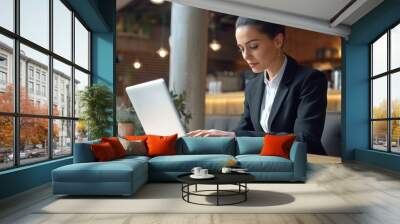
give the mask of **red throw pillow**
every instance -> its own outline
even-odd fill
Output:
[[[295,135],[291,134],[289,135],[265,135],[264,138],[264,144],[262,149],[260,153],[260,155],[265,156],[279,156],[288,159],[290,158],[290,149],[296,137]]]
[[[167,136],[148,135],[147,138],[148,156],[155,157],[153,156],[170,155],[175,155],[176,153],[176,146],[177,134],[173,134],[175,135]]]
[[[107,142],[110,143],[114,151],[117,158],[125,157],[126,155],[126,151],[123,146],[120,142],[117,137],[104,137],[100,140],[103,142]]]
[[[116,157],[115,152],[110,143],[106,142],[104,142],[97,144],[93,144],[91,145],[91,149],[96,159],[96,160],[101,162],[103,161],[107,161],[112,160],[117,158],[117,155]]]

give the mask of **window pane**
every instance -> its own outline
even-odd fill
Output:
[[[48,49],[49,43],[49,0],[34,0],[36,1],[28,0],[20,0],[20,32],[22,36],[31,41],[43,47]]]
[[[387,71],[387,34],[385,34],[374,43],[373,44],[372,48],[373,48],[372,56],[373,62],[372,60],[373,72],[374,77],[376,75]]]
[[[387,118],[387,77],[385,76],[373,80],[372,92],[373,110],[373,118]]]
[[[84,90],[85,88],[85,87],[89,86],[89,75],[80,71],[81,70],[75,69],[75,117],[80,117],[81,111],[81,109],[79,105],[80,104],[80,100],[79,98],[80,92]]]
[[[14,24],[13,21],[14,13],[13,0],[1,0],[0,3],[0,26],[7,29],[11,31],[14,31],[13,24]]]
[[[372,124],[372,132],[373,149],[385,151],[387,151],[387,121],[373,121]]]
[[[400,153],[400,120],[393,120],[395,121],[391,121],[391,143],[392,141],[391,150],[393,152]]]
[[[53,123],[53,157],[58,157],[72,154],[72,121],[70,120],[54,120]]]
[[[400,24],[391,30],[391,69],[394,69],[400,67]]]
[[[13,148],[13,118],[9,116],[0,116],[0,166],[0,170],[3,169],[7,168],[12,167],[14,163]]]
[[[89,33],[86,29],[76,17],[75,20],[75,63],[86,69],[89,69]]]
[[[0,35],[0,112],[13,112],[14,102],[14,88],[13,57],[13,40],[2,35]]]
[[[20,164],[25,164],[37,162],[43,160],[49,159],[48,146],[48,119],[23,117],[20,120]]]
[[[71,60],[71,50],[72,46],[71,42],[72,34],[72,23],[71,25],[72,12],[59,0],[53,0],[53,18],[54,16],[53,25],[53,51],[58,54],[70,60]]]
[[[20,78],[21,82],[20,99],[20,108],[22,113],[29,114],[33,114],[48,115],[48,106],[49,102],[48,91],[48,65],[49,57],[46,55],[26,46],[21,43],[21,49]]]
[[[391,75],[391,116],[396,118],[400,118],[400,92],[398,88],[400,85],[400,72],[396,73]]]
[[[86,123],[84,120],[78,120],[80,121],[75,121],[75,142],[83,142],[88,140],[88,131]]]
[[[65,64],[59,61],[54,59],[53,62],[53,102],[53,115],[67,117],[72,117],[72,83],[71,66]]]

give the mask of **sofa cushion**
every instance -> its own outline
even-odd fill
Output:
[[[100,141],[104,142],[108,142],[112,147],[114,151],[117,158],[121,158],[126,156],[127,154],[125,150],[118,137],[104,137],[100,139],[102,140]]]
[[[272,156],[249,155],[239,155],[235,157],[238,161],[241,168],[247,168],[249,172],[292,172],[293,170],[293,164],[291,160],[286,159],[282,157]]]
[[[60,167],[52,171],[53,181],[64,182],[127,182],[132,181],[133,173],[138,172],[147,172],[147,163],[145,161],[138,159],[124,159],[120,160],[117,160],[105,162],[101,162],[81,163],[72,164]],[[142,174],[147,176],[147,173]]]
[[[91,150],[91,145],[94,144],[98,144],[102,141],[99,139],[96,140],[84,142],[75,143],[74,147],[73,160],[74,163],[94,162],[96,161],[96,157],[95,159],[93,152]]]
[[[97,144],[93,144],[91,145],[91,149],[96,159],[96,161],[100,161],[101,162],[113,160],[117,158],[118,158],[114,149],[113,150],[113,146],[108,142],[104,142]]]
[[[238,137],[236,138],[237,144],[236,151],[236,155],[253,154],[258,154],[260,153],[264,143],[264,138],[262,137]]]
[[[207,154],[205,155],[184,155],[164,156],[154,157],[149,160],[149,170],[154,172],[155,171],[160,171],[167,172],[171,171],[178,172],[190,172],[193,167],[202,167],[208,169],[213,172],[219,171],[227,162],[227,161],[231,159],[236,159],[230,155],[225,155]]]
[[[147,138],[147,135],[143,135],[135,136],[127,135],[123,137],[124,139],[131,140],[139,140],[145,142],[146,142]]]
[[[260,153],[260,155],[265,156],[279,156],[288,159],[290,159],[290,149],[296,137],[294,134],[282,135],[270,135],[268,134],[264,136],[264,144],[262,149]]]
[[[147,144],[148,151],[147,155],[152,157],[157,156],[171,155],[175,155],[176,153],[176,146],[177,134],[172,134],[174,135],[166,136],[152,135],[148,135],[146,142]]]
[[[178,140],[177,145],[177,154],[195,155],[204,154],[219,154],[234,155],[235,151],[235,139],[231,137],[183,137]]]
[[[145,162],[149,162],[147,161],[151,158],[146,156],[132,155],[128,155],[130,156],[126,156],[126,157],[114,160],[112,161],[115,162],[125,162],[129,163],[129,162],[137,160]]]
[[[125,152],[126,150],[126,155],[139,155],[143,156],[147,155],[147,149],[145,144],[146,143],[140,140],[129,140],[122,138],[119,137],[119,140],[124,148]]]

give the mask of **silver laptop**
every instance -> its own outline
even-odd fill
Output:
[[[146,134],[163,135],[171,135],[177,133],[179,138],[180,137],[185,135],[185,131],[173,102],[163,78],[127,87],[126,90],[128,95],[136,112]]]

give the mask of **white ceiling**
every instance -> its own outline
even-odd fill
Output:
[[[228,14],[247,17],[285,25],[319,32],[338,36],[347,37],[350,33],[350,26],[374,8],[380,4],[384,0],[246,0],[170,0],[173,2],[200,8]],[[348,8],[339,14],[338,13],[349,4]]]
[[[329,20],[347,4],[351,0],[253,0],[249,1],[237,0],[227,0],[225,1],[242,4],[244,3],[251,6],[282,11],[289,13],[298,15],[311,17],[319,19]]]

